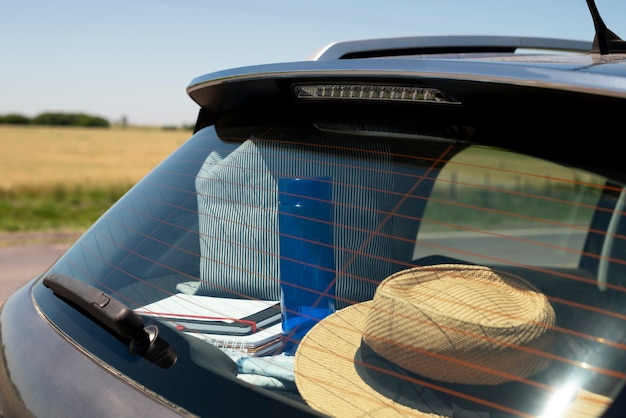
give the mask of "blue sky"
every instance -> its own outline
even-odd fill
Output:
[[[31,117],[45,111],[82,112],[102,116],[115,123],[125,116],[131,124],[176,125],[193,123],[199,108],[188,97],[185,90],[189,82],[199,75],[227,68],[265,63],[304,60],[317,49],[333,41],[396,36],[462,34],[539,36],[593,40],[593,25],[585,0],[552,1],[542,0],[509,1],[505,0],[318,0],[309,2],[280,0],[100,0],[2,0],[0,11],[0,39],[3,45],[0,63],[0,114],[18,113]],[[608,27],[626,40],[626,0],[597,0],[597,5]]]

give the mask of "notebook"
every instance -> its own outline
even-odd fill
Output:
[[[246,335],[235,335],[213,334],[194,332],[188,333],[217,347],[231,356],[240,356],[244,355],[253,356],[259,356],[278,352],[283,345],[282,332],[282,327],[280,322],[267,328],[261,329],[257,333]]]
[[[275,301],[224,298],[183,294],[176,294],[134,310],[139,314],[155,317],[167,321],[178,330],[197,333],[239,336],[253,335],[276,324],[280,325],[281,316],[279,302]]]

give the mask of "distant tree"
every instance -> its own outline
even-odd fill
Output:
[[[5,115],[0,115],[0,124],[11,124],[26,125],[31,123],[31,119],[25,116],[18,114],[7,114]]]
[[[75,114],[76,120],[76,126],[93,127],[109,127],[110,125],[106,119],[99,117],[83,114]]]
[[[68,126],[74,124],[71,116],[67,114],[46,112],[38,115],[33,118],[33,124],[38,125]]]
[[[109,127],[110,125],[109,121],[103,118],[80,113],[63,113],[47,112],[38,115],[33,119],[32,123],[37,125],[60,126],[70,126],[93,127]]]

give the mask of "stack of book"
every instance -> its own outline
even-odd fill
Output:
[[[272,301],[224,298],[184,294],[176,294],[134,310],[139,314],[154,317],[178,330],[187,333],[214,345],[231,355],[243,355],[256,356],[272,354],[279,350],[282,345],[281,335],[282,331],[279,301]]]

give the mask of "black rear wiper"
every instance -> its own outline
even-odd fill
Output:
[[[44,277],[43,284],[54,292],[58,296],[70,302],[93,318],[96,322],[123,338],[130,340],[129,349],[132,354],[140,355],[158,366],[165,368],[171,367],[176,361],[177,356],[168,343],[158,337],[158,328],[154,325],[144,326],[142,317],[125,305],[99,289],[79,280],[60,274],[54,273]]]

